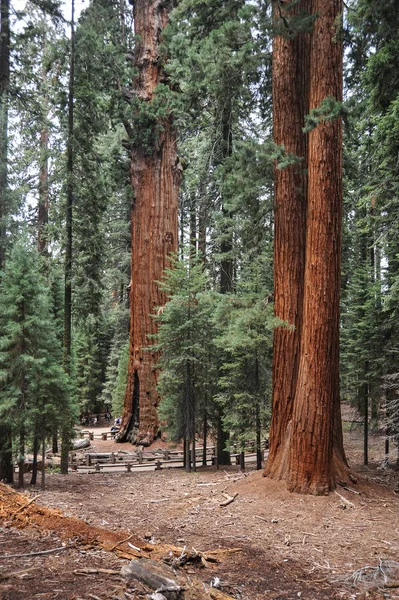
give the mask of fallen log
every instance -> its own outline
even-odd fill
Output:
[[[150,597],[159,600],[163,596],[168,600],[234,600],[232,597],[217,589],[207,586],[199,580],[182,576],[176,576],[172,568],[166,565],[150,559],[140,559],[129,562],[129,565],[122,567],[121,575],[126,578],[136,578],[155,592]]]
[[[169,600],[177,600],[181,597],[182,587],[176,580],[172,569],[166,565],[150,559],[143,558],[139,560],[132,560],[129,564],[122,567],[121,574],[123,577],[136,579],[148,586],[152,590],[163,595]]]

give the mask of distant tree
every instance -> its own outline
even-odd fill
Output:
[[[7,262],[0,286],[2,300],[0,307],[1,342],[0,347],[0,406],[1,418],[11,429],[17,451],[19,468],[19,485],[23,486],[24,459],[25,449],[29,438],[33,439],[38,437],[43,443],[61,423],[70,423],[74,414],[69,399],[68,380],[62,369],[62,355],[60,343],[57,337],[44,282],[39,273],[38,255],[29,243],[22,241],[15,245]],[[68,430],[70,442],[72,434],[72,426]]]
[[[223,295],[215,309],[216,336],[214,341],[219,350],[222,361],[220,369],[219,388],[216,399],[224,408],[224,427],[230,433],[240,452],[244,452],[246,440],[257,439],[258,468],[261,469],[261,429],[268,425],[270,418],[270,403],[268,397],[271,387],[272,334],[274,325],[272,305],[269,301],[271,293],[271,280],[267,282],[270,287],[265,286],[265,274],[267,279],[269,257],[266,253],[254,259],[252,263],[245,266],[237,283],[237,294],[227,296]]]
[[[198,259],[186,257],[186,260],[174,261],[162,284],[168,300],[155,317],[158,324],[158,333],[156,337],[156,348],[160,353],[158,390],[162,399],[160,406],[160,418],[165,421],[168,433],[174,441],[185,441],[185,470],[191,470],[190,446],[195,454],[195,437],[202,424],[201,415],[206,407],[205,399],[209,396],[209,388],[215,380],[216,371],[215,350],[213,343],[215,333],[212,318],[217,298],[209,291],[207,277],[204,272],[202,259]]]
[[[9,144],[8,137],[9,90],[10,68],[10,4],[9,0],[1,0],[0,5],[0,125],[0,269],[3,269],[5,264],[6,230],[5,223],[7,211],[8,197],[9,192],[8,183],[8,148]],[[0,420],[0,480],[6,479],[9,483],[13,481],[13,468],[11,458],[11,443],[12,435],[10,424]]]

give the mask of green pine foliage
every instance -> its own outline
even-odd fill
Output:
[[[200,417],[215,381],[215,366],[213,341],[214,337],[214,327],[212,317],[217,296],[210,291],[208,279],[203,267],[202,260],[187,256],[181,260],[174,260],[172,269],[168,270],[162,286],[167,291],[168,301],[155,317],[159,326],[155,347],[162,352],[159,364],[161,370],[158,383],[158,389],[162,398],[160,409],[160,418],[166,422],[166,426],[171,439],[178,441],[183,439],[193,440],[200,422]]]
[[[112,390],[111,400],[110,402],[112,410],[112,415],[116,418],[122,414],[123,410],[125,393],[127,382],[128,367],[130,343],[128,342],[123,345],[119,351],[119,359],[117,362],[116,376],[113,383]]]
[[[267,276],[269,257],[266,253],[259,256],[243,268],[239,287],[236,295],[222,295],[214,314],[217,333],[214,342],[219,351],[222,362],[220,367],[219,388],[216,399],[224,408],[224,426],[231,434],[231,443],[237,443],[240,450],[244,450],[246,440],[255,438],[257,418],[263,429],[267,429],[270,418],[270,408],[272,345],[272,334],[274,326],[273,309],[270,301],[271,295],[270,280]]]
[[[14,245],[1,278],[0,290],[1,294],[0,315],[1,340],[0,345],[0,418],[10,425],[14,440],[19,440],[18,450],[19,454],[18,461],[22,460],[26,442],[34,431],[39,431],[42,439],[48,438],[66,421],[71,421],[76,414],[70,400],[68,379],[62,368],[62,352],[60,343],[57,338],[55,324],[51,311],[46,284],[39,271],[39,257],[29,242],[22,240]]]

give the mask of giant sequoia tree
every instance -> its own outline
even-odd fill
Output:
[[[156,325],[151,316],[158,307],[165,304],[165,293],[157,286],[169,261],[169,254],[177,250],[178,223],[177,218],[179,175],[180,171],[176,154],[176,139],[167,99],[170,93],[162,63],[162,52],[160,46],[160,37],[166,25],[171,3],[158,0],[138,0],[134,5],[134,23],[136,39],[134,62],[137,71],[130,100],[134,125],[132,132],[132,159],[131,174],[134,197],[132,209],[132,257],[130,347],[128,378],[120,439],[127,438],[145,444],[151,443],[159,431],[157,410],[159,398],[156,388],[157,376],[155,365],[157,361],[157,352],[147,350],[151,343],[150,336],[156,333]]]
[[[296,329],[294,333],[277,332],[274,359],[274,393],[273,400],[274,420],[271,432],[271,451],[266,473],[273,477],[286,479],[289,489],[305,493],[324,494],[335,486],[335,477],[345,462],[342,441],[339,398],[339,310],[342,200],[342,126],[336,109],[342,98],[342,50],[338,25],[342,9],[341,0],[332,0],[327,3],[315,0],[301,9],[316,16],[311,35],[288,30],[275,41],[275,108],[284,107],[284,95],[294,100],[294,125],[280,126],[279,118],[287,119],[288,104],[275,116],[274,128],[279,143],[286,144],[293,137],[297,142],[285,148],[307,158],[308,182],[296,165],[285,174],[285,181],[276,181],[276,232],[281,232],[277,237],[276,268],[276,314]],[[307,99],[312,118],[307,147],[299,126]],[[285,81],[285,85],[278,85],[288,62],[298,65],[299,73]],[[297,15],[284,15],[278,3],[277,16],[289,30]],[[292,214],[297,224],[297,231],[289,230]],[[285,291],[286,279],[294,285]]]

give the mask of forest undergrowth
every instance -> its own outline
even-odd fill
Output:
[[[208,560],[189,560],[178,571],[191,581],[202,581],[208,586],[213,583],[228,597],[245,600],[305,598],[309,599],[340,598],[398,598],[399,583],[398,472],[382,467],[384,440],[379,434],[371,437],[369,466],[362,466],[362,438],[358,431],[346,433],[346,447],[353,475],[353,486],[345,489],[341,486],[327,497],[300,496],[286,491],[284,484],[263,478],[262,473],[251,470],[241,474],[236,466],[218,470],[212,468],[188,474],[180,469],[138,474],[49,475],[47,491],[28,489],[23,495],[3,484],[0,489],[0,600],[43,598],[66,600],[150,598],[150,590],[137,581],[120,578],[120,568],[132,559],[145,556],[161,560],[195,551],[198,556],[214,557]],[[233,503],[221,507],[225,497],[236,495]],[[94,442],[98,451],[103,444],[110,442]]]

